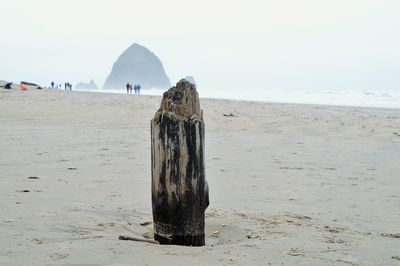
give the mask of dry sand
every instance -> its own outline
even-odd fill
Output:
[[[206,226],[206,246],[198,248],[159,245],[117,240],[119,234],[141,237],[151,235],[152,225],[142,226],[139,222],[151,220],[150,175],[150,122],[160,102],[160,97],[54,91],[0,91],[0,265],[84,264],[171,265],[374,265],[400,265],[400,110],[276,104],[201,99],[206,126],[206,174],[210,189],[210,205],[207,211]],[[222,115],[233,113],[233,117]]]

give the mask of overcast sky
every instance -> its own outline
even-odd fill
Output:
[[[167,1],[103,0],[1,0],[0,23],[0,79],[16,81],[25,80],[47,85],[52,80],[73,82],[95,80],[98,85],[102,86],[114,62],[121,53],[134,42],[146,46],[160,58],[168,75],[173,83],[185,75],[193,75],[201,87],[212,89],[224,88],[275,89],[400,89],[400,0],[246,0],[241,1],[229,0],[171,0]]]

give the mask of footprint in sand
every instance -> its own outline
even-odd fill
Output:
[[[296,248],[291,248],[287,253],[288,255],[293,256],[304,256],[304,251],[302,249]]]
[[[380,235],[384,237],[391,238],[400,238],[400,233],[381,233]]]
[[[329,243],[334,244],[332,243],[344,244],[345,242],[345,241],[341,239],[337,239],[333,237],[325,237],[320,241],[327,243]]]
[[[260,239],[260,237],[257,233],[253,232],[250,232],[246,234],[246,237],[249,239]]]
[[[304,168],[302,167],[279,167],[279,169],[284,170],[304,170]]]
[[[341,233],[345,231],[346,229],[341,227],[327,226],[329,225],[323,227],[323,229],[324,231],[334,233]]]
[[[153,231],[148,231],[150,232],[146,232],[142,234],[143,237],[147,239],[153,239],[154,234]]]
[[[53,253],[55,254],[50,255],[50,258],[55,259],[53,260],[63,259],[69,256],[69,254]]]
[[[43,244],[44,242],[44,240],[43,239],[33,238],[35,239],[31,240],[37,244]]]
[[[206,212],[206,216],[207,218],[214,217],[220,218],[225,216],[225,212],[221,210],[213,209],[211,209]]]

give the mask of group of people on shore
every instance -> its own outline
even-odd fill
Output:
[[[135,94],[139,95],[140,94],[140,90],[141,88],[140,84],[137,84],[133,85],[128,82],[126,85],[127,93],[128,94],[132,94],[132,89],[133,89]]]
[[[62,84],[57,84],[53,81],[49,84],[51,85],[51,89],[56,90],[62,90]],[[65,82],[64,85],[64,90],[67,91],[72,91],[72,84],[68,82]]]

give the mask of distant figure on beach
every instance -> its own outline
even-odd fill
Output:
[[[126,84],[127,94],[129,94],[129,92],[130,84],[128,83]]]
[[[131,84],[130,83],[129,90],[130,94],[132,94],[132,89],[133,85]]]
[[[139,95],[140,94],[140,90],[141,86],[139,84],[135,84],[134,88],[135,92],[135,94]]]
[[[53,80],[51,83],[51,87],[54,91],[54,89],[55,84]]]
[[[65,90],[68,91],[72,91],[72,84],[68,82],[65,82],[64,87]]]
[[[137,94],[137,85],[135,83],[134,88],[134,93]]]

